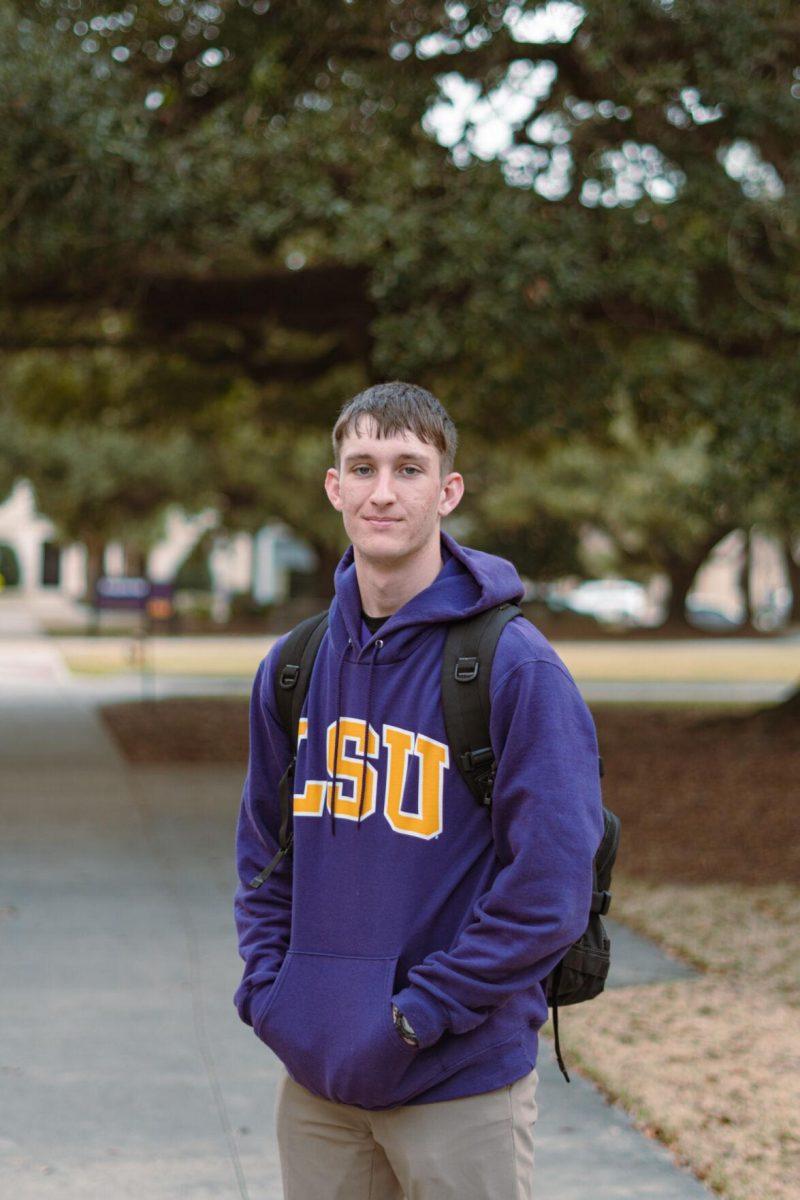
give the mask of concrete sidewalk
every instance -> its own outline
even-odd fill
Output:
[[[196,768],[128,768],[120,759],[87,697],[56,666],[46,679],[35,675],[50,646],[28,630],[26,653],[1,638],[0,673],[13,657],[15,671],[5,670],[0,707],[0,790],[4,836],[0,848],[0,931],[3,963],[0,1113],[0,1190],[18,1200],[72,1200],[281,1199],[272,1121],[280,1064],[237,1017],[231,999],[241,973],[230,906],[234,887],[233,836],[242,778],[241,770]],[[709,1193],[584,1081],[563,1082],[546,1051],[542,1055],[536,1154],[537,1196],[544,1200],[654,1200],[698,1200]],[[615,944],[617,984],[683,971],[649,944],[626,934]]]

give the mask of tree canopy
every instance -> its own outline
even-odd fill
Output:
[[[4,135],[0,149],[0,339],[6,400],[38,424],[107,421],[117,429],[155,436],[176,425],[212,454],[214,483],[255,472],[231,449],[328,429],[341,402],[370,381],[401,377],[429,386],[451,410],[468,443],[511,447],[510,477],[566,440],[613,454],[617,398],[624,393],[643,449],[702,444],[716,482],[684,497],[701,522],[713,527],[721,486],[735,521],[760,504],[766,521],[797,532],[800,434],[798,124],[800,108],[800,14],[791,0],[586,0],[582,3],[301,0],[288,6],[261,0],[147,0],[115,6],[76,0],[7,0],[1,16],[0,106]],[[227,490],[226,511],[246,522],[275,488]],[[104,386],[64,389],[63,373],[106,378]]]

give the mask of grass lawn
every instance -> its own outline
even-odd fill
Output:
[[[569,1061],[578,1065],[611,1098],[619,1100],[643,1129],[660,1139],[711,1188],[729,1200],[794,1200],[800,1169],[800,1009],[797,991],[800,908],[800,888],[784,883],[758,886],[717,883],[666,885],[623,877],[615,885],[614,914],[707,970],[694,980],[611,990],[592,1003],[562,1012],[561,1039]]]
[[[691,980],[612,990],[588,1004],[562,1011],[562,1039],[569,1059],[628,1109],[643,1129],[662,1140],[725,1200],[794,1200],[800,1169],[800,1001],[797,964],[800,960],[800,738],[791,727],[779,731],[742,713],[700,707],[592,706],[605,766],[604,799],[622,818],[622,840],[614,883],[613,914],[701,968],[703,974]],[[133,762],[172,761],[245,764],[247,749],[247,700],[230,697],[107,705],[103,716]]]
[[[140,670],[142,653],[146,669],[161,674],[223,676],[235,676],[251,680],[260,661],[274,641],[274,636],[266,634],[262,637],[172,637],[155,636],[143,642],[134,637],[64,637],[51,639],[56,645],[70,671],[76,674],[93,675],[121,674]]]
[[[800,677],[800,642],[694,639],[676,642],[663,639],[656,641],[619,641],[614,643],[590,641],[554,642],[555,647],[570,671],[578,681],[764,681],[783,681],[791,683]]]
[[[554,641],[554,646],[578,681],[754,681],[790,683],[800,677],[800,641],[713,639],[680,640]],[[230,676],[251,680],[259,663],[275,639],[266,633],[263,637],[153,637],[147,641],[144,651],[146,668],[162,674]],[[140,643],[136,639],[123,637],[65,637],[53,639],[70,670],[78,674],[117,674],[139,670]]]

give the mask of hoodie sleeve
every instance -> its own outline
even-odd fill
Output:
[[[502,677],[492,692],[490,730],[497,766],[493,794],[492,817],[496,854],[501,865],[488,890],[478,898],[450,949],[434,952],[409,971],[409,985],[392,998],[414,1029],[423,1048],[434,1043],[448,1030],[460,1035],[476,1027],[514,994],[541,982],[586,927],[591,904],[593,858],[601,840],[603,825],[596,734],[592,717],[571,676],[559,663],[541,659],[518,663]]]
[[[249,715],[249,755],[247,772],[243,787],[236,834],[236,857],[239,880],[234,899],[234,911],[240,954],[245,964],[243,977],[233,999],[243,1021],[251,1025],[250,1000],[255,987],[270,982],[276,977],[290,940],[292,883],[291,855],[286,855],[260,888],[251,888],[248,883],[271,859],[279,848],[280,810],[278,783],[292,756],[291,744],[274,712],[272,687],[279,641],[259,665],[252,688]]]

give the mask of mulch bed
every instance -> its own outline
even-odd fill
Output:
[[[725,882],[747,884],[800,883],[800,727],[777,731],[761,718],[744,715],[709,716],[707,709],[688,710],[595,708],[595,716],[606,773],[603,782],[604,800],[623,821],[619,865],[626,874],[659,883]]]
[[[622,873],[655,883],[700,883],[708,881],[748,884],[800,882],[800,788],[800,730],[784,724],[778,731],[761,719],[710,713],[709,708],[683,709],[594,705],[593,709],[605,768],[603,800],[623,821],[618,868]],[[191,698],[109,704],[102,709],[105,721],[128,760],[133,763],[246,765],[248,744],[247,699],[239,697]]]
[[[183,764],[246,765],[248,751],[248,699],[240,696],[180,697],[157,700],[130,701],[107,704],[101,708],[101,715],[126,759],[133,764]]]

